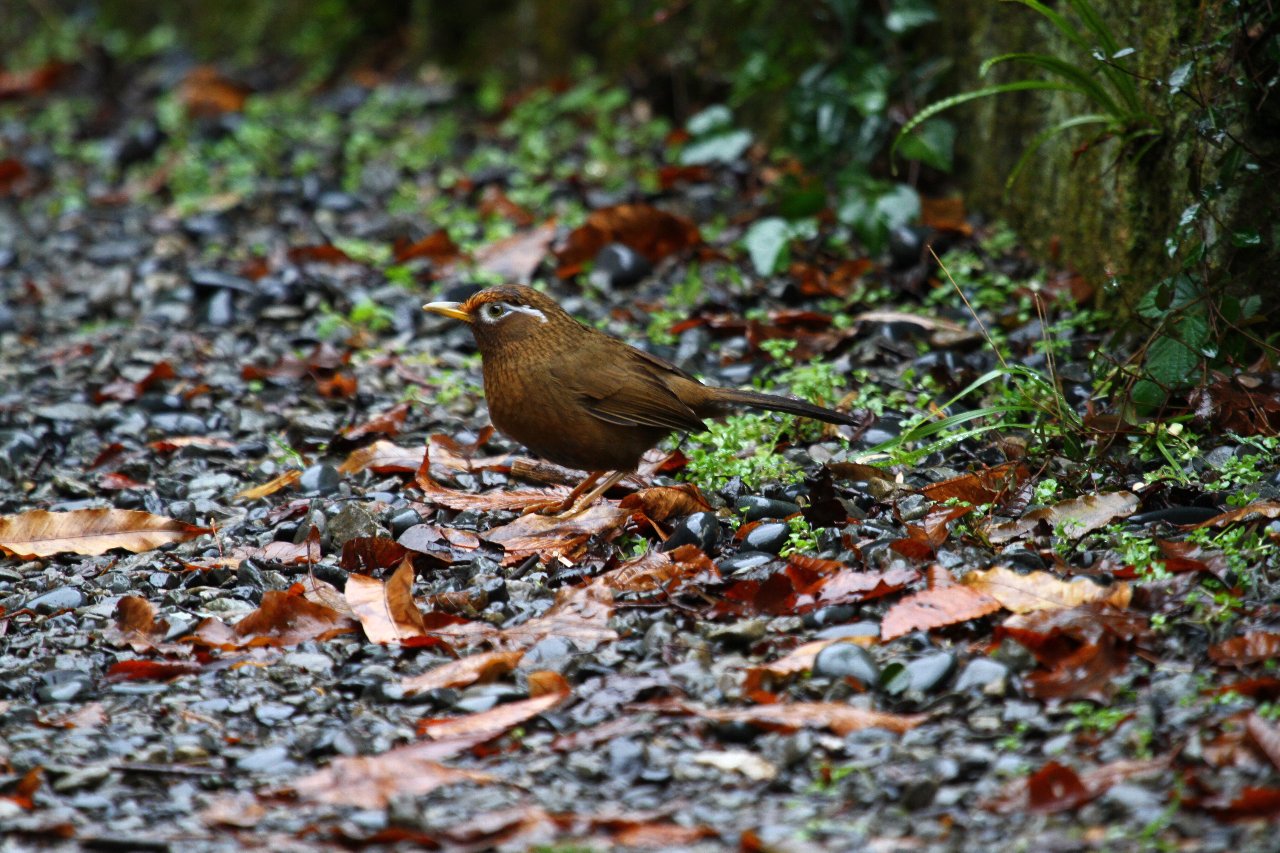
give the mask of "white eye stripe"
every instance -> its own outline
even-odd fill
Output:
[[[511,312],[518,312],[527,314],[537,318],[541,323],[546,323],[547,319],[542,311],[530,306],[518,305],[502,302],[491,302],[484,305],[479,312],[482,320],[488,323],[496,322]]]

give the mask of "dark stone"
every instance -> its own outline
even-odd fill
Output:
[[[954,686],[955,691],[974,691],[987,692],[1002,696],[1009,676],[1009,668],[998,661],[983,656],[970,661],[961,672]]]
[[[689,515],[681,520],[661,547],[661,551],[669,551],[686,544],[695,544],[705,553],[710,554],[718,543],[720,532],[719,521],[713,512],[703,511]]]
[[[359,199],[345,192],[331,190],[323,192],[316,203],[321,208],[341,213],[359,209],[362,205]]]
[[[624,737],[611,740],[608,745],[609,771],[610,776],[614,781],[629,782],[635,779],[644,767],[644,757],[645,751],[643,743],[631,738]]]
[[[904,225],[900,225],[889,231],[888,246],[892,270],[906,270],[923,262],[926,240],[929,234],[928,229]]]
[[[744,515],[744,521],[749,522],[762,519],[782,519],[799,512],[801,508],[796,504],[788,501],[776,500],[756,495],[749,495],[738,498],[736,502],[736,509]]]
[[[221,290],[229,290],[249,294],[254,293],[254,287],[252,281],[244,277],[209,269],[196,269],[189,272],[191,283],[195,286],[198,295],[208,297]]]
[[[341,476],[334,466],[327,464],[315,464],[304,470],[298,482],[300,490],[306,493],[317,493],[323,495],[331,494],[337,491],[341,482]]]
[[[397,539],[411,527],[421,523],[422,519],[418,512],[411,508],[405,508],[398,511],[390,517],[387,523],[389,524],[393,535]]]
[[[84,699],[93,692],[93,681],[87,673],[77,670],[53,670],[41,675],[41,685],[37,688],[36,695],[41,702],[68,702],[78,699]]]
[[[759,551],[776,555],[786,543],[790,534],[789,525],[783,522],[770,522],[758,525],[747,534],[743,541],[743,549]]]
[[[871,687],[877,684],[880,676],[880,671],[876,662],[861,646],[847,642],[835,642],[820,651],[814,660],[813,675],[831,678],[839,678],[852,677],[865,686]]]
[[[731,576],[740,574],[769,563],[774,558],[770,554],[759,552],[747,552],[734,555],[719,562],[719,567],[724,575]]]
[[[941,684],[951,673],[955,669],[956,661],[955,656],[949,652],[937,652],[916,659],[907,664],[904,671],[909,679],[909,685],[910,689],[922,692],[928,692]]]
[[[624,244],[618,243],[610,243],[601,248],[595,258],[592,277],[601,279],[609,285],[623,287],[636,284],[652,271],[652,266],[643,256]]]
[[[25,606],[41,614],[51,614],[61,610],[78,608],[84,604],[85,598],[82,592],[76,588],[63,586],[55,588],[30,599]]]

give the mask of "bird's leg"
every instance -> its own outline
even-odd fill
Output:
[[[559,513],[556,517],[563,518],[571,517],[585,510],[605,493],[630,473],[626,470],[616,471],[569,508]],[[594,472],[592,476],[571,493],[570,499],[586,487],[589,483],[593,482],[605,472]]]
[[[579,496],[592,487],[606,471],[596,471],[591,473],[578,484],[563,500],[539,502],[528,506],[523,510],[522,514],[538,513],[540,514],[559,515],[572,507]]]

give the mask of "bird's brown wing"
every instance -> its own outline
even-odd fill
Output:
[[[577,395],[591,414],[603,421],[624,426],[645,426],[684,432],[695,432],[705,430],[705,424],[690,407],[680,400],[662,380],[661,375],[666,370],[686,377],[682,371],[661,359],[630,347],[625,348],[634,358],[601,358],[584,370],[582,361],[576,359],[550,366],[551,377],[567,390]]]

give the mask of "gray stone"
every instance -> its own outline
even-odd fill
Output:
[[[880,673],[879,666],[867,651],[860,646],[850,642],[835,642],[820,651],[816,657],[813,669],[813,675],[831,678],[852,677],[865,686],[872,687],[878,683]]]

